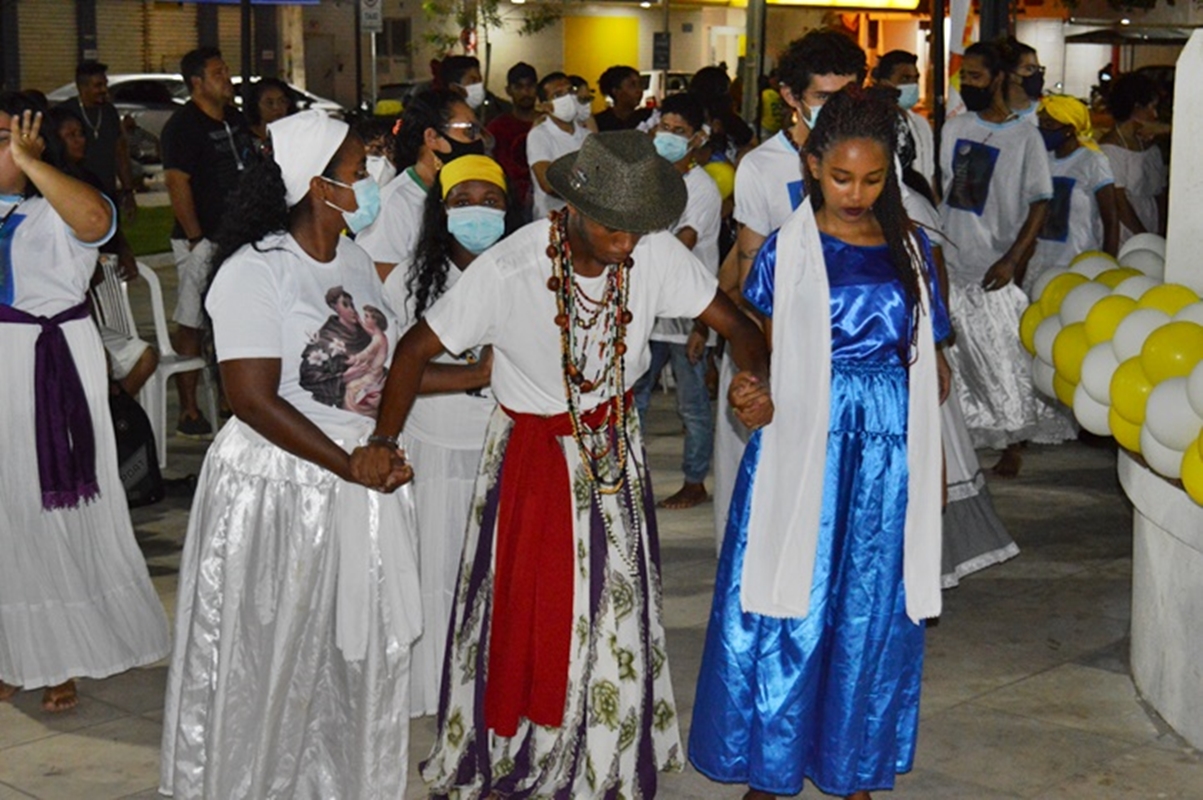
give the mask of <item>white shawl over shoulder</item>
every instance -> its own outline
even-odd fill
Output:
[[[773,422],[762,430],[760,460],[753,484],[747,546],[742,576],[741,597],[743,611],[778,618],[803,618],[808,614],[822,506],[830,405],[831,355],[830,291],[818,228],[810,202],[803,202],[778,231],[773,305],[771,390],[776,410]],[[904,581],[908,616],[915,622],[939,615],[941,608],[941,432],[939,416],[938,382],[929,293],[925,278],[921,278],[921,312],[918,316],[917,357],[910,367],[907,431],[908,501],[905,520]]]

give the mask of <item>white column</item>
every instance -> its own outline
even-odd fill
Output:
[[[1203,203],[1198,202],[1203,193],[1203,148],[1198,148],[1192,138],[1203,123],[1203,94],[1194,78],[1203,74],[1203,29],[1195,29],[1177,62],[1173,122],[1175,143],[1171,164],[1165,281],[1187,285],[1198,292],[1203,290],[1203,270],[1199,263],[1199,254],[1203,244]]]

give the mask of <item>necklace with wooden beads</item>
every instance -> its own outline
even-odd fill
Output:
[[[624,485],[628,454],[624,372],[625,334],[632,317],[628,308],[630,259],[606,267],[604,292],[601,298],[592,298],[577,286],[567,230],[567,212],[553,213],[547,253],[552,262],[552,275],[547,282],[547,288],[555,294],[557,311],[555,322],[560,331],[562,372],[569,415],[581,459],[596,489],[604,494],[617,494]],[[604,443],[600,449],[591,448],[590,442],[597,434],[582,421],[581,397],[603,386],[608,389],[607,418],[601,433]],[[594,345],[600,366],[593,376],[585,375]],[[606,474],[600,474],[598,467],[603,460],[611,461],[611,448],[616,449],[616,460]]]

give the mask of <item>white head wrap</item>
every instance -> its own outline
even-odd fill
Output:
[[[289,208],[301,201],[308,191],[311,179],[321,174],[344,141],[349,130],[349,124],[329,117],[324,111],[310,109],[283,118],[269,124],[268,129],[272,143],[273,158],[281,170],[286,188],[286,201]]]

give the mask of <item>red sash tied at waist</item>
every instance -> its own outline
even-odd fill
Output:
[[[559,438],[574,434],[569,413],[546,417],[503,409],[513,421],[500,478],[500,500],[495,536],[494,578],[485,699],[486,725],[499,736],[515,736],[521,717],[543,726],[561,726],[567,690],[569,656],[572,637],[575,557],[573,529],[574,505],[571,483]],[[582,415],[582,423],[594,431],[608,421],[612,400]],[[623,401],[629,408],[632,396],[628,392]]]

